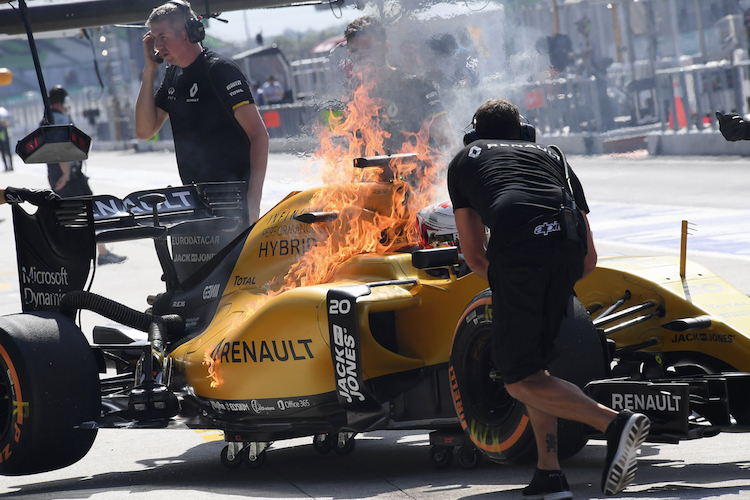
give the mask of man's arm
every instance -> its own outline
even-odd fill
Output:
[[[459,234],[461,250],[466,261],[472,271],[485,280],[487,280],[489,262],[486,256],[486,250],[484,245],[485,239],[485,227],[479,214],[474,210],[470,208],[454,209],[455,220]]]
[[[70,167],[68,162],[60,162],[59,164],[62,174],[56,183],[54,187],[53,186],[54,191],[58,191],[62,189],[66,185],[69,180],[70,176]]]
[[[154,43],[153,36],[148,32],[143,39],[143,44],[145,60],[145,64],[142,76],[142,80],[135,107],[135,122],[136,136],[142,140],[147,140],[151,138],[158,132],[165,122],[168,117],[168,113],[162,109],[156,106],[153,89],[155,79],[159,64],[155,62],[152,58],[154,51]]]
[[[581,278],[588,276],[596,267],[597,260],[598,258],[588,220],[585,212],[581,211],[586,225],[587,241],[587,252],[584,263],[584,270]]]
[[[250,162],[251,168],[247,194],[250,225],[260,218],[260,204],[267,165],[269,149],[269,137],[265,125],[255,104],[246,104],[234,109],[234,116],[240,124],[251,142]]]

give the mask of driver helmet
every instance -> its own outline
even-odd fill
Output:
[[[459,258],[463,259],[461,252],[458,232],[453,211],[453,207],[451,201],[447,201],[440,203],[431,205],[421,210],[417,213],[417,227],[419,235],[419,245],[421,249],[427,249],[456,246],[459,252]]]

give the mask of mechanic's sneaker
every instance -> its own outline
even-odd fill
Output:
[[[108,264],[115,264],[120,263],[126,260],[128,257],[117,255],[111,252],[107,252],[109,253],[103,255],[99,255],[97,259],[97,265],[101,266]]]
[[[602,480],[602,492],[606,495],[616,495],[631,483],[635,476],[637,465],[637,452],[640,446],[646,438],[650,429],[650,422],[647,416],[627,410],[622,410],[609,425],[605,434],[607,439],[607,455]]]
[[[573,497],[568,485],[565,475],[559,470],[544,470],[536,469],[531,484],[522,490],[523,500],[559,500],[572,499]]]

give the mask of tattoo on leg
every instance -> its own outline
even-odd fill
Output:
[[[552,453],[557,453],[557,436],[554,434],[547,434],[546,437],[547,452]]]

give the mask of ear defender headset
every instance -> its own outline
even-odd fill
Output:
[[[176,6],[185,11],[189,17],[185,22],[185,28],[188,38],[191,43],[200,43],[205,37],[205,27],[199,18],[194,16],[190,6],[181,0],[170,0],[168,3]]]
[[[536,142],[536,132],[534,127],[526,118],[519,114],[520,128],[520,136],[519,140],[529,142]],[[465,130],[465,134],[463,138],[463,142],[464,146],[468,146],[471,143],[477,140],[482,139],[476,129],[476,114],[472,117],[472,122]]]

